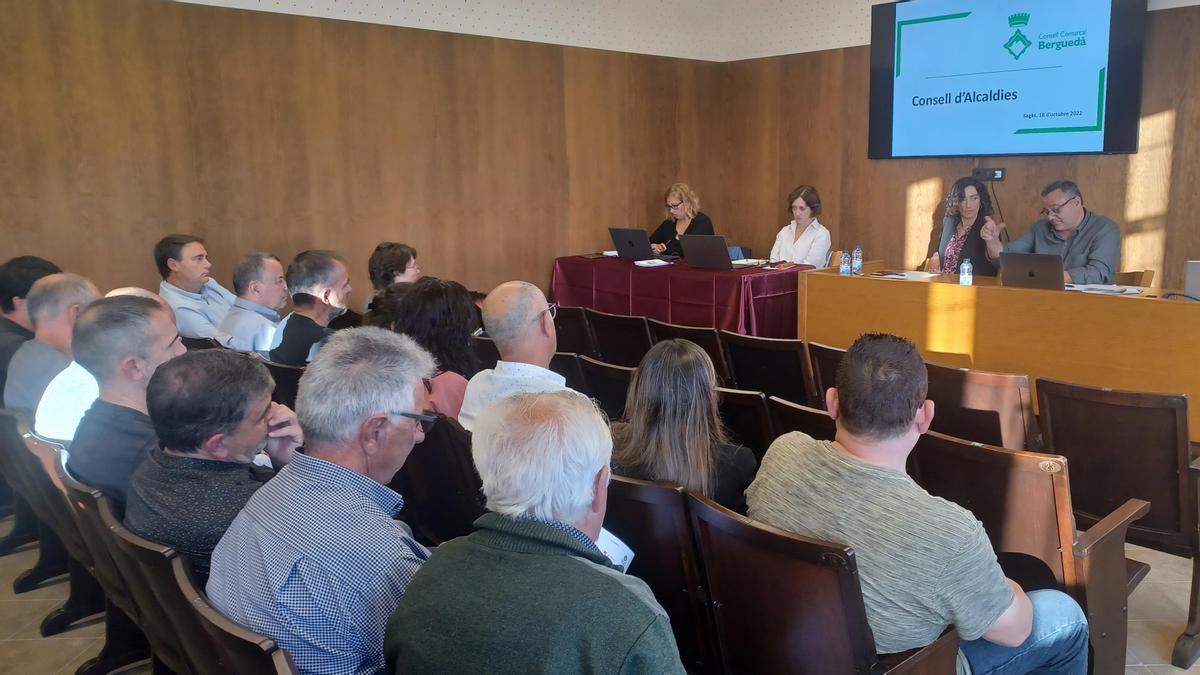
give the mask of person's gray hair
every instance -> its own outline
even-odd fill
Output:
[[[413,389],[420,381],[433,375],[436,366],[431,355],[409,337],[376,327],[362,327],[338,331],[326,342],[300,379],[296,403],[296,413],[307,444],[313,447],[335,447],[343,445],[354,436],[365,419],[378,413],[422,412],[411,410],[414,403]]]
[[[34,283],[26,299],[30,319],[35,327],[42,321],[58,318],[72,305],[87,305],[99,297],[99,291],[90,280],[77,274],[69,273],[59,273],[43,277]]]
[[[489,313],[485,302],[482,317],[485,331],[496,343],[499,348],[503,349],[520,341],[526,334],[534,328],[533,321],[539,312],[545,309],[543,292],[535,285],[521,280],[507,283],[519,289],[505,313],[497,315]]]
[[[279,258],[268,252],[255,252],[247,255],[235,266],[232,279],[235,295],[240,297],[249,290],[250,284],[256,281],[264,281],[263,277],[266,260],[273,260],[279,263]]]
[[[286,282],[292,295],[301,294],[318,295],[321,289],[332,287],[337,281],[337,262],[345,265],[345,261],[337,253],[327,250],[308,250],[299,253],[288,267],[286,274]]]
[[[153,337],[150,324],[154,312],[167,312],[166,306],[156,296],[151,298],[132,295],[120,295],[100,299],[88,305],[78,318],[73,329],[72,348],[74,359],[101,383],[108,381],[117,371],[121,361],[130,356],[146,359]]]
[[[596,473],[611,462],[612,438],[607,421],[594,402],[581,394],[567,390],[551,393],[513,395],[485,408],[473,424],[472,455],[481,478],[488,509],[512,517],[530,517],[538,520],[577,523],[585,515],[595,496],[593,489]]]
[[[1057,180],[1048,184],[1040,193],[1044,197],[1059,189],[1063,192],[1064,198],[1068,200],[1079,195],[1082,199],[1082,194],[1078,186],[1075,182],[1068,180]]]

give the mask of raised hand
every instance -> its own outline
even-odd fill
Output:
[[[1003,222],[999,223],[993,220],[991,216],[986,216],[980,235],[984,241],[990,242],[998,239],[1000,233],[1006,226]]]

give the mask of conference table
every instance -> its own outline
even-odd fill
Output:
[[[586,307],[613,314],[642,316],[674,324],[711,327],[762,337],[796,338],[798,280],[811,266],[801,265],[783,269],[752,268],[729,270],[693,269],[681,260],[664,267],[641,267],[626,259],[589,256],[568,256],[555,259],[551,289],[552,299],[560,305]]]
[[[957,276],[946,275],[920,280],[840,276],[834,271],[820,270],[801,275],[798,291],[797,335],[805,340],[845,349],[864,332],[886,332],[912,339],[928,360],[954,366],[1030,375],[1090,386],[1145,392],[1189,395],[1189,433],[1192,441],[1200,441],[1200,303],[1164,298],[1162,289],[1143,289],[1140,295],[1120,296],[1000,287],[994,278],[976,277],[974,286],[959,286]]]

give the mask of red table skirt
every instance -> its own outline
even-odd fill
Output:
[[[812,266],[798,266],[783,270],[748,269],[742,270],[710,270],[689,268],[681,261],[667,267],[643,268],[623,259],[570,256],[556,259],[551,290],[554,301],[560,305],[588,307],[608,313],[646,317],[680,325],[709,326],[751,335],[778,338],[795,338],[797,330],[797,275]]]

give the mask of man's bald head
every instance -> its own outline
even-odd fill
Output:
[[[482,312],[484,327],[488,335],[494,340],[503,360],[527,362],[545,366],[554,352],[556,345],[553,320],[546,311],[548,305],[545,295],[537,286],[523,281],[511,281],[499,285],[489,293],[483,303]]]

